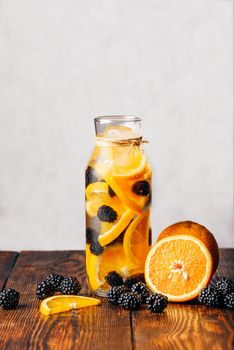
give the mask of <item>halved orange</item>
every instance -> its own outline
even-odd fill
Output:
[[[128,258],[135,264],[144,266],[145,260],[149,250],[149,211],[140,215],[133,220],[128,227],[125,232],[123,244],[125,253]]]
[[[40,306],[40,310],[41,314],[46,315],[46,316],[71,310],[76,309],[77,309],[89,306],[99,305],[100,304],[100,300],[99,299],[82,296],[70,295],[57,295],[45,299],[41,302]]]
[[[104,249],[103,255],[96,256],[91,253],[88,244],[86,247],[86,267],[89,280],[90,286],[92,290],[96,290],[105,284],[105,276],[111,271],[116,271],[123,276],[127,277],[126,276],[142,272],[143,268],[135,265],[127,258],[124,252],[122,244],[117,244]]]
[[[152,291],[156,293],[160,293],[166,295],[170,301],[174,301],[181,302],[190,300],[196,298],[202,289],[208,285],[218,264],[218,247],[214,237],[206,228],[198,224],[186,221],[170,226],[160,234],[158,240],[151,249],[147,257],[145,264],[145,277],[147,284]]]

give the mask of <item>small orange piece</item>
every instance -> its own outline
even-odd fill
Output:
[[[99,235],[98,240],[101,246],[104,246],[110,243],[119,236],[128,225],[132,219],[134,215],[134,214],[131,210],[127,209],[115,224],[111,223],[105,222],[101,224],[101,232]],[[107,229],[104,231],[105,227]]]
[[[40,306],[40,310],[41,314],[48,316],[54,314],[81,308],[91,306],[98,305],[101,303],[99,299],[82,296],[72,295],[57,295],[45,299],[41,302]]]
[[[190,300],[196,298],[202,289],[208,285],[218,265],[219,257],[218,245],[213,235],[203,226],[189,221],[185,221],[170,226],[163,231],[159,236],[158,240],[151,249],[147,257],[145,265],[145,278],[148,285],[151,290],[156,293],[160,293],[166,295],[170,301],[174,301],[181,302]]]
[[[149,211],[136,217],[130,224],[126,230],[124,237],[124,250],[127,257],[135,264],[140,266],[144,266],[145,260],[149,250]]]

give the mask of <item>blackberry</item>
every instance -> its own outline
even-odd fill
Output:
[[[54,294],[54,290],[51,286],[47,281],[43,280],[37,285],[36,294],[37,298],[40,300],[42,300],[53,295]]]
[[[104,250],[104,249],[97,240],[96,241],[92,241],[90,247],[90,251],[92,254],[97,256],[102,254]]]
[[[97,241],[98,236],[98,232],[94,229],[87,227],[86,230],[86,243],[88,243],[88,244],[92,242],[93,241]]]
[[[140,180],[135,182],[132,187],[132,192],[140,196],[146,196],[150,194],[151,190],[149,182],[146,180]]]
[[[54,291],[58,291],[59,289],[59,287],[64,278],[62,275],[57,275],[52,273],[48,275],[45,280],[50,286]]]
[[[134,292],[136,292],[141,297],[142,303],[145,303],[147,298],[150,296],[150,292],[146,285],[146,284],[143,283],[143,282],[139,282],[135,284],[131,287],[131,291]]]
[[[13,289],[9,288],[4,290],[0,293],[0,307],[4,309],[12,309],[16,308],[19,302],[20,295],[18,291],[17,291]]]
[[[135,274],[137,275],[133,275],[128,277],[127,278],[124,282],[124,284],[127,288],[131,289],[131,287],[135,284],[139,282],[143,282],[143,283],[145,282],[144,275],[145,274]]]
[[[129,310],[135,310],[139,309],[139,308],[141,304],[141,300],[140,296],[136,293],[132,292],[128,292],[121,294],[118,301],[118,304],[122,307]]]
[[[108,192],[110,197],[114,197],[116,194],[110,186],[108,186]]]
[[[78,281],[76,277],[65,277],[60,285],[60,291],[62,294],[73,295],[78,295],[81,289],[81,285],[79,281]]]
[[[223,303],[226,308],[233,310],[234,308],[234,292],[231,292],[231,293],[224,296]]]
[[[117,218],[117,213],[112,207],[105,205],[101,205],[98,210],[97,215],[100,220],[100,221],[104,222],[108,222],[110,223],[114,222]]]
[[[118,301],[121,295],[127,292],[127,288],[123,286],[113,286],[107,293],[107,299],[109,303],[116,305],[118,305]]]
[[[154,313],[160,313],[167,307],[168,303],[168,298],[165,296],[164,295],[155,293],[156,294],[153,294],[146,299],[147,309],[153,312]]]
[[[105,279],[108,284],[113,287],[114,286],[119,286],[123,285],[123,279],[121,275],[115,271],[111,271],[111,273],[110,271],[106,277],[105,275]]]
[[[230,292],[234,292],[234,282],[229,279],[225,277],[222,277],[217,281],[216,286],[216,290],[223,295],[226,295],[232,293]]]
[[[86,169],[85,174],[85,187],[86,187],[90,184],[98,181],[98,177],[94,169],[90,166],[89,165]]]
[[[208,307],[216,307],[220,306],[221,302],[221,297],[219,292],[211,287],[203,288],[199,295],[198,299],[199,303],[200,303]]]

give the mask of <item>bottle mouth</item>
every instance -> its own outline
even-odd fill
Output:
[[[124,123],[135,122],[140,122],[142,121],[142,117],[138,116],[128,115],[108,115],[104,116],[99,116],[94,119],[95,123],[106,124],[112,123],[115,122],[119,123],[124,122]]]

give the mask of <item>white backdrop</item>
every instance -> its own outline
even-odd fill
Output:
[[[146,148],[154,171],[153,212],[152,220],[154,241],[162,228],[176,221],[190,219],[205,224],[216,236],[221,247],[234,246],[232,215],[233,176],[232,155],[232,1],[216,0],[98,0],[42,0],[38,1],[22,0],[1,0],[0,5],[0,249],[76,249],[84,247],[84,170],[92,149],[94,132],[93,117],[102,114],[135,114],[144,116],[144,136],[151,142]]]

